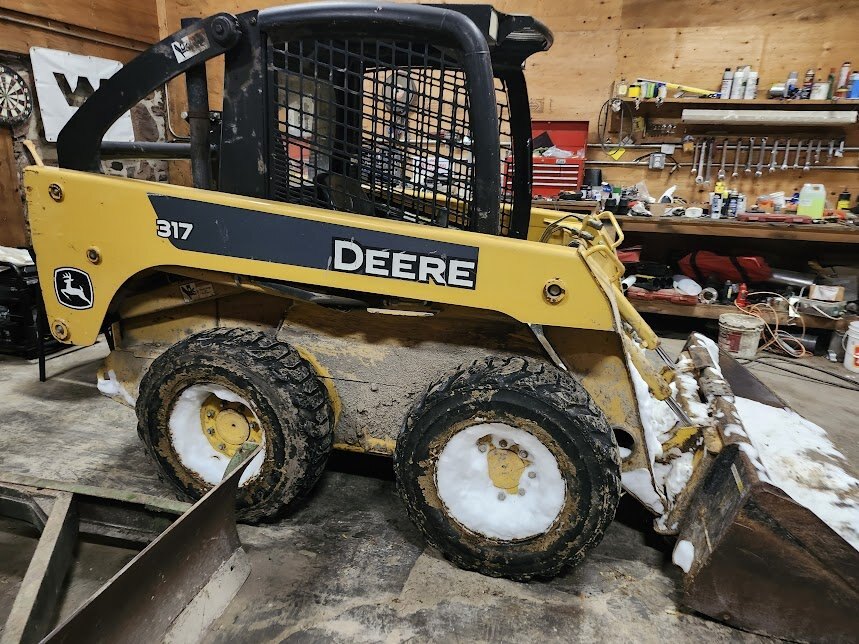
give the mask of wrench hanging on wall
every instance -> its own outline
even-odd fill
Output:
[[[780,168],[783,171],[787,170],[788,166],[788,156],[790,151],[791,143],[791,139],[787,139],[784,155],[783,162]]]
[[[761,147],[757,167],[755,174],[755,178],[762,176],[762,169],[765,155],[766,151],[766,147],[767,137],[763,137],[761,140]]]
[[[725,169],[726,157],[728,145],[728,140],[727,138],[723,140],[721,158],[721,165],[719,171],[717,175],[717,180],[721,181],[725,179]]]
[[[698,161],[700,151],[700,144],[698,140],[695,140],[694,145],[692,166],[690,172],[694,175],[697,169]]]
[[[810,170],[810,165],[812,157],[812,153],[814,145],[814,141],[812,140],[808,142],[808,146],[806,154],[805,164],[802,169],[805,173]]]
[[[737,141],[734,159],[734,163],[733,167],[732,178],[736,178],[739,176],[738,173],[740,158],[742,150],[742,140],[738,139]]]
[[[754,137],[750,137],[749,151],[746,164],[744,170],[744,174],[751,174],[752,170],[751,169],[752,160],[756,138]]]
[[[698,171],[697,175],[695,180],[696,184],[701,184],[705,181],[703,175],[705,158],[708,145],[707,139],[704,139],[701,143],[701,151],[699,156]]]
[[[711,138],[709,143],[708,152],[705,175],[705,184],[709,184],[711,180],[711,173],[712,161],[714,152],[715,144],[715,139]]]
[[[796,154],[792,168],[795,169],[800,169],[799,162],[803,145],[803,141],[798,139]]]
[[[771,161],[768,169],[770,173],[774,172],[776,168],[777,164],[777,158],[779,141],[775,140],[772,148],[771,155]]]

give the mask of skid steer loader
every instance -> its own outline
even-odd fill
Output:
[[[619,289],[623,269],[614,252],[624,236],[614,216],[560,215],[531,207],[530,113],[522,66],[529,56],[550,49],[552,33],[536,19],[499,13],[489,5],[424,6],[354,3],[297,5],[183,21],[182,29],[146,50],[103,84],[66,125],[57,141],[60,168],[30,167],[25,172],[30,225],[51,333],[61,342],[88,345],[104,331],[112,349],[98,376],[101,391],[137,408],[139,435],[163,478],[183,497],[198,498],[221,479],[229,459],[246,440],[264,446],[245,474],[237,500],[240,516],[249,521],[272,518],[305,496],[320,476],[331,449],[393,456],[398,489],[409,514],[429,542],[460,567],[518,580],[549,577],[581,561],[602,538],[624,488],[654,512],[656,531],[679,538],[674,560],[684,568],[685,603],[698,611],[750,630],[807,639],[846,638],[856,627],[857,552],[843,537],[769,481],[732,401],[733,391],[777,409],[785,406],[703,336],[692,336],[676,365]],[[185,74],[190,141],[152,144],[101,141],[111,124],[142,97]],[[120,157],[190,159],[194,188],[99,175],[101,160]],[[210,110],[205,62],[223,58],[223,110]],[[649,349],[665,364],[652,364]]]

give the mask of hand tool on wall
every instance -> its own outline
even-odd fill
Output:
[[[759,177],[762,176],[762,168],[765,156],[766,151],[766,147],[767,137],[763,137],[761,140],[761,146],[755,177]]]
[[[693,161],[692,166],[690,171],[693,175],[695,173],[697,168],[700,151],[700,144],[698,140],[695,140],[694,146],[693,157]],[[834,144],[834,140],[832,143]]]
[[[725,177],[725,167],[728,142],[727,138],[723,140],[722,149],[721,159],[721,163],[719,171],[717,175],[717,180],[722,181]]]
[[[783,161],[781,168],[782,172],[788,168],[788,157],[790,150],[791,143],[791,139],[787,139],[786,144]]]
[[[778,140],[775,140],[772,148],[771,155],[771,161],[769,167],[769,172],[771,173],[775,171],[777,162],[778,147],[779,143]]]
[[[845,141],[846,140],[842,139],[840,141],[837,149],[835,149],[834,155],[837,159],[843,157],[844,151]]]
[[[749,146],[749,151],[746,164],[744,170],[744,174],[751,174],[751,166],[756,138],[751,136]]]
[[[701,149],[699,157],[698,168],[697,176],[695,180],[696,184],[702,184],[704,180],[703,176],[704,164],[708,142],[705,138],[701,143]]]
[[[810,166],[814,144],[814,140],[808,141],[808,146],[806,154],[805,163],[802,169],[805,173],[810,170]]]
[[[794,169],[800,169],[799,163],[801,152],[802,152],[803,142],[802,140],[798,140],[797,145],[796,153],[792,167]]]
[[[821,139],[817,141],[817,146],[815,151],[814,164],[816,165],[820,163],[821,150],[822,146],[822,139]]]
[[[827,157],[827,161],[831,161],[831,160],[833,156],[836,142],[834,139],[830,139],[828,148]]]
[[[711,180],[711,170],[713,157],[714,153],[715,143],[715,139],[711,138],[709,142],[708,151],[705,174],[704,179],[705,184],[709,184]]]
[[[732,178],[738,178],[738,170],[741,152],[742,150],[742,140],[738,139],[737,141],[734,159],[734,163],[732,175]]]

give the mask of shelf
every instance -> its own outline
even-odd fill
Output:
[[[711,98],[673,98],[664,100],[661,104],[655,99],[640,99],[639,105],[656,108],[675,105],[687,107],[691,105],[697,105],[714,107],[721,106],[731,109],[747,106],[752,107],[763,107],[793,109],[800,109],[805,107],[817,109],[824,107],[831,109],[859,109],[859,100],[851,100],[847,99],[837,100],[768,99],[726,100]],[[637,99],[625,97],[620,100],[629,103],[635,103]]]
[[[625,232],[661,234],[773,239],[836,243],[859,244],[859,227],[840,224],[799,224],[756,222],[739,222],[735,220],[714,220],[707,218],[678,218],[658,217],[650,218],[619,216],[618,221]]]
[[[638,312],[648,314],[669,315],[710,319],[717,319],[722,313],[740,313],[739,309],[732,305],[710,304],[682,305],[664,301],[654,300],[640,300],[631,298],[630,301]],[[848,324],[852,321],[859,320],[858,316],[848,316],[839,320],[831,320],[826,318],[807,315],[802,315],[806,328],[831,330],[836,329],[846,329]],[[787,316],[782,313],[778,322],[780,326],[790,326],[792,330],[801,329],[801,324],[798,320],[789,325],[787,321]],[[775,324],[776,320],[773,314],[765,312],[763,316],[766,322],[771,325]]]

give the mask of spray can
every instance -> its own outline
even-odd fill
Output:
[[[853,99],[859,99],[859,72],[854,72],[851,76],[851,83],[848,98]]]
[[[838,83],[836,89],[841,88],[847,87],[847,84],[850,73],[850,61],[843,63],[839,74]]]
[[[735,100],[743,99],[745,88],[747,67],[738,67],[734,75],[730,97]]]
[[[815,73],[813,68],[809,68],[806,73],[805,78],[801,92],[800,97],[802,99],[809,99],[813,88]]]
[[[746,84],[744,92],[744,100],[752,100],[756,98],[758,79],[758,73],[754,71],[749,71],[746,80]]]
[[[727,201],[727,208],[726,213],[729,218],[736,217],[737,212],[738,198],[738,193],[732,191],[729,193]]]
[[[737,202],[735,215],[744,213],[746,210],[746,197],[744,193],[739,193],[737,196]]]
[[[730,99],[731,95],[731,91],[734,75],[733,71],[729,68],[725,68],[722,79],[720,91],[720,98],[724,100]]]
[[[711,192],[710,203],[710,216],[712,219],[716,219],[720,218],[722,212],[723,202],[722,194],[717,191],[712,193]]]
[[[785,98],[791,98],[794,94],[796,90],[798,78],[798,72],[791,71],[785,85]]]

